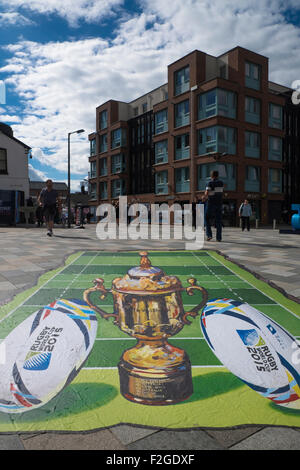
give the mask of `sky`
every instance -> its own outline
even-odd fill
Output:
[[[95,131],[96,107],[110,99],[128,102],[167,82],[167,65],[196,49],[217,56],[238,45],[269,57],[270,80],[290,87],[294,81],[300,80],[300,0],[0,0],[0,80],[6,85],[6,104],[0,104],[0,121],[12,126],[14,135],[32,148],[32,156],[29,160],[31,180],[43,180],[50,178],[59,181],[67,181],[67,133],[84,128],[86,133],[71,135],[71,186],[73,191],[78,190],[82,180],[87,177],[89,169],[89,149],[88,134]]]

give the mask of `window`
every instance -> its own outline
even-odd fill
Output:
[[[190,156],[190,152],[189,133],[181,135],[175,137],[175,160],[179,160],[189,158]]]
[[[245,134],[245,155],[246,157],[255,158],[260,158],[260,135],[259,133],[246,131]]]
[[[96,139],[92,139],[90,142],[90,156],[92,156],[96,155]]]
[[[0,149],[0,174],[6,174],[8,173],[7,164],[7,150],[5,149]]]
[[[168,162],[168,142],[167,140],[163,140],[155,143],[155,162],[156,164]]]
[[[169,131],[168,130],[168,110],[166,109],[155,113],[155,134],[158,134]]]
[[[108,115],[107,110],[105,110],[100,113],[100,130],[106,129],[107,127],[107,117]]]
[[[112,197],[115,198],[120,196],[125,195],[126,191],[125,190],[125,181],[121,179],[114,179],[116,180],[112,180]]]
[[[101,158],[100,161],[100,176],[106,176],[108,174],[107,167],[107,158]]]
[[[185,92],[189,90],[190,86],[190,79],[189,66],[186,67],[176,72],[175,73],[175,96],[176,96]]]
[[[112,174],[116,174],[121,173],[125,171],[125,155],[123,154],[116,154],[118,155],[114,155],[111,157],[112,161],[111,166],[112,164],[111,172],[112,170]]]
[[[134,107],[133,110],[133,115],[136,116],[138,115],[138,107]]]
[[[190,121],[189,112],[189,100],[185,100],[185,101],[175,105],[175,127],[180,127],[186,125],[188,125]]]
[[[89,178],[95,178],[97,176],[96,173],[97,172],[96,167],[96,162],[94,161],[92,162],[90,162],[90,169]]]
[[[223,153],[236,154],[236,129],[230,127],[220,126],[214,126],[212,127],[205,128],[198,131],[198,154],[202,155],[210,153]]]
[[[268,159],[271,160],[278,161],[282,161],[282,151],[283,153],[282,139],[278,137],[273,136],[269,136],[268,140],[269,144]]]
[[[248,62],[246,62],[245,65],[245,83],[246,87],[258,90],[260,89],[261,67],[260,65]]]
[[[107,199],[108,196],[107,191],[107,182],[105,181],[101,182],[100,183],[100,199]]]
[[[97,199],[97,184],[95,183],[91,183],[90,186],[90,199]]]
[[[222,180],[224,184],[224,188],[229,191],[236,191],[236,165],[229,163],[209,163],[205,164],[198,165],[198,190],[205,190],[206,186],[207,186],[207,182],[210,178],[211,171],[216,170],[219,172],[219,176]]]
[[[146,102],[142,104],[142,112],[145,113],[147,112],[147,102]]]
[[[108,151],[107,150],[107,134],[102,134],[104,135],[100,135],[100,153]]]
[[[259,192],[260,190],[260,168],[258,167],[252,166],[248,166],[247,165],[246,170],[245,191],[255,192]]]
[[[282,106],[276,105],[272,103],[269,103],[269,127],[280,129],[282,129],[282,125],[283,117],[282,119],[283,113]]]
[[[182,192],[189,192],[190,190],[190,168],[188,167],[185,167],[181,168],[177,168],[175,171],[175,190],[177,193]]]
[[[246,97],[245,102],[245,120],[248,122],[259,125],[260,123],[260,108],[261,108],[260,104],[260,100],[250,97]]]
[[[155,175],[155,193],[158,194],[168,194],[168,171],[166,170],[158,172]]]
[[[278,169],[270,168],[268,171],[268,192],[273,193],[281,193],[282,191],[282,170]]]
[[[210,118],[209,117],[218,115],[236,119],[236,110],[237,104],[236,93],[227,90],[221,89],[215,89],[198,96],[198,120]]]
[[[112,130],[111,137],[111,147],[112,149],[126,145],[126,133],[125,129],[122,129],[120,128],[113,131]]]

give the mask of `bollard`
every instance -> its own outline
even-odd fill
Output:
[[[258,229],[259,221],[259,219],[256,219],[256,229]]]
[[[273,219],[273,230],[277,229],[276,228],[276,219]]]

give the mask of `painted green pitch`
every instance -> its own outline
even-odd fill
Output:
[[[169,428],[226,427],[247,424],[273,424],[291,426],[300,426],[300,412],[288,410],[274,406],[267,400],[259,396],[226,370],[210,350],[202,334],[198,316],[175,337],[168,339],[170,343],[183,349],[188,353],[193,367],[194,395],[183,404],[164,407],[148,407],[127,402],[120,394],[119,387],[117,365],[123,352],[135,344],[135,340],[124,333],[110,320],[99,319],[98,334],[93,350],[83,369],[73,383],[58,396],[42,408],[18,415],[5,415],[0,412],[0,431],[64,430],[69,431],[89,430],[113,425],[123,422],[148,426],[156,426]],[[186,252],[153,252],[148,253],[152,265],[160,268],[167,274],[178,276],[184,287],[188,286],[187,279],[192,276],[197,279],[197,283],[208,291],[208,298],[231,298],[248,303],[276,321],[296,337],[300,337],[300,305],[290,300],[264,282],[213,251]],[[9,304],[0,308],[0,338],[5,338],[7,334],[33,312],[59,298],[72,299],[83,299],[83,290],[93,286],[93,280],[98,277],[104,278],[106,288],[110,289],[112,280],[125,275],[129,268],[139,265],[140,257],[138,252],[107,252],[85,251],[71,256],[65,266],[42,277],[36,287],[19,295]],[[201,294],[196,292],[194,296],[182,294],[185,311],[189,310],[201,301]],[[108,312],[113,312],[112,296],[108,295],[101,303],[98,294],[93,294],[92,301]]]

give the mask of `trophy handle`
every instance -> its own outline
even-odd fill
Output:
[[[83,297],[84,299],[91,308],[102,316],[106,320],[111,317],[115,318],[115,321],[119,320],[118,319],[118,315],[113,313],[108,313],[103,310],[99,307],[94,305],[91,301],[90,298],[90,294],[93,292],[101,292],[100,299],[104,300],[107,295],[108,294],[112,292],[108,290],[104,287],[104,280],[100,278],[98,278],[93,281],[95,285],[95,286],[84,291]]]
[[[202,286],[197,286],[197,282],[195,278],[191,278],[187,280],[189,281],[190,286],[185,289],[189,296],[194,294],[194,290],[200,290],[202,293],[203,298],[201,303],[194,307],[191,311],[187,312],[184,314],[182,319],[184,324],[190,325],[191,323],[192,322],[187,319],[188,315],[194,318],[198,315],[200,309],[201,310],[207,302],[208,298],[208,293],[205,288],[201,287]]]

